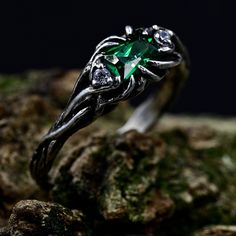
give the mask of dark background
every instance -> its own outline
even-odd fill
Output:
[[[172,109],[173,112],[214,113],[232,115],[236,114],[235,103],[236,99],[235,56],[236,33],[235,18],[236,11],[232,0],[178,0],[168,1],[164,0],[128,1],[94,1],[90,0],[64,1],[35,1],[1,1],[0,12],[1,31],[0,38],[0,73],[15,73],[31,69],[60,68],[80,68],[84,66],[90,57],[97,43],[107,36],[115,34],[120,35],[124,33],[124,26],[128,24],[137,27],[157,24],[171,29],[177,33],[189,50],[191,61],[191,74],[190,79],[181,96]]]

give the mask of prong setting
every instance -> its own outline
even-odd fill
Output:
[[[52,127],[34,152],[31,163],[31,173],[33,177],[39,185],[48,190],[52,188],[53,181],[50,177],[49,172],[58,153],[68,138],[74,133],[90,124],[98,117],[103,115],[108,112],[117,105],[119,101],[134,97],[145,90],[146,87],[152,82],[158,82],[166,77],[163,85],[159,91],[141,104],[123,127],[118,131],[121,133],[134,129],[144,132],[149,129],[155,124],[155,120],[164,112],[169,104],[182,86],[188,76],[189,68],[188,54],[182,43],[172,31],[153,25],[152,27],[134,29],[130,26],[126,27],[124,37],[112,36],[105,39],[98,44],[94,53],[77,80],[73,91],[66,108]],[[174,70],[168,78],[168,73],[171,69],[181,63],[181,70]],[[113,56],[113,60],[106,58],[107,54]]]
[[[158,30],[160,28],[156,25],[154,25],[151,27],[155,30]]]
[[[127,36],[129,36],[133,34],[133,28],[131,26],[127,25],[125,28],[126,37]]]
[[[174,45],[171,39],[172,35],[170,31],[164,29],[160,29],[156,31],[154,35],[154,38],[157,44],[160,46],[159,51],[162,52],[170,52],[174,51]]]
[[[102,86],[111,86],[111,88],[115,86],[120,87],[118,86],[124,82],[122,76],[113,75],[113,71],[108,77],[102,75],[103,71],[106,75],[105,71],[111,70],[103,64],[105,59],[108,63],[113,63],[115,67],[119,60],[116,54],[110,55],[106,53],[109,50],[120,45],[128,45],[129,41],[132,41],[136,34],[140,33],[144,37],[148,37],[153,38],[153,43],[158,45],[157,49],[157,53],[167,53],[167,55],[174,52],[174,44],[171,39],[174,33],[170,30],[154,25],[152,27],[140,29],[136,32],[131,26],[127,25],[125,28],[125,33],[124,37],[112,36],[105,39],[96,47],[96,51],[92,58],[92,67],[90,75],[92,85],[94,88],[98,88]],[[153,82],[158,82],[164,77],[162,72],[160,76],[152,72],[148,67],[151,66],[162,70],[166,70],[172,67],[177,65],[181,62],[182,58],[178,58],[175,60],[168,60],[164,61],[150,58],[144,65],[140,64],[136,65],[141,61],[135,57],[130,65],[130,69],[138,67],[137,68],[142,78],[146,79]],[[111,57],[117,60],[110,60]],[[132,79],[136,78],[132,75]],[[99,80],[99,75],[101,77]],[[126,56],[124,53],[124,57]]]

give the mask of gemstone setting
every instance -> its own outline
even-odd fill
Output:
[[[174,50],[174,44],[172,42],[171,37],[172,37],[171,33],[167,30],[160,29],[154,34],[154,38],[157,44],[160,45],[161,48],[160,51],[165,52],[170,52]]]
[[[145,66],[147,61],[151,58],[156,58],[158,54],[158,47],[152,44],[153,38],[149,37],[150,38],[137,38],[133,40],[130,40],[124,43],[114,47],[110,49],[105,53],[104,58],[104,63],[109,71],[115,76],[120,76],[126,80],[130,78],[137,70],[139,65]]]
[[[155,39],[157,43],[162,44],[169,44],[171,40],[171,36],[170,33],[165,30],[161,30],[157,31],[154,35],[154,39]]]
[[[100,68],[96,69],[93,73],[92,80],[92,84],[94,87],[98,87],[102,86],[107,85],[113,82],[110,71],[105,68]]]

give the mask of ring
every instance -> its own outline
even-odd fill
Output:
[[[68,138],[77,131],[93,122],[97,118],[109,112],[116,107],[119,102],[132,98],[143,92],[148,86],[155,87],[155,83],[158,82],[158,92],[154,92],[138,106],[125,125],[117,131],[121,134],[133,129],[143,133],[152,127],[174,99],[187,78],[189,71],[189,61],[187,51],[177,36],[170,30],[155,25],[148,28],[140,28],[134,29],[130,26],[126,26],[124,36],[112,36],[105,39],[97,45],[94,53],[77,80],[74,89],[66,107],[62,114],[44,137],[34,153],[30,165],[31,175],[40,186],[45,189],[51,189],[52,183],[49,177],[49,172],[58,153]]]

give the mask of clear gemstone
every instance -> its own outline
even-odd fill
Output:
[[[101,68],[103,69],[96,69],[93,74],[92,84],[97,87],[97,86],[101,86],[106,85],[108,84],[111,78],[111,73],[105,68]]]
[[[155,39],[157,43],[166,44],[168,44],[170,41],[171,36],[168,31],[162,30],[160,30],[156,32],[154,36],[154,40]]]

